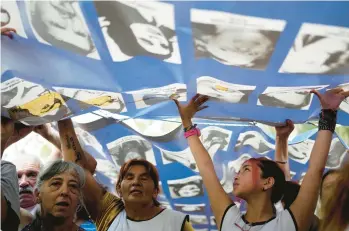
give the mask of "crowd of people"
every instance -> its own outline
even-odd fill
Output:
[[[189,215],[163,207],[157,199],[160,189],[158,172],[155,166],[143,158],[130,159],[121,166],[116,185],[117,196],[98,183],[94,176],[97,162],[80,144],[71,119],[57,121],[59,134],[53,135],[47,125],[28,127],[2,116],[1,121],[1,156],[6,148],[32,132],[36,132],[56,146],[61,157],[46,165],[42,164],[39,159],[30,157],[24,159],[9,161],[1,160],[1,230],[6,231],[41,231],[45,230],[60,231],[92,230],[105,231],[116,231],[120,230],[131,231],[151,230],[162,231],[189,231],[193,230]],[[342,101],[349,96],[349,92],[337,87],[322,94],[315,90],[311,92],[316,95],[320,101],[322,108],[319,118],[319,131],[309,161],[309,167],[301,185],[296,182],[291,181],[287,146],[289,137],[294,127],[292,121],[286,121],[286,125],[276,127],[276,141],[275,160],[264,158],[250,158],[244,162],[233,180],[233,195],[247,202],[247,211],[243,214],[224,189],[216,174],[210,154],[200,140],[200,131],[191,120],[197,112],[206,108],[205,104],[210,97],[197,94],[185,105],[181,104],[175,99],[186,137],[206,189],[218,229],[222,231],[273,231],[306,231],[310,230],[329,231],[349,231],[349,163],[345,163],[341,168],[324,172],[325,166],[337,120],[337,110]],[[12,37],[13,29],[1,28],[2,36]],[[321,205],[317,217],[314,213],[319,199]],[[281,202],[282,208],[277,209],[275,205]]]

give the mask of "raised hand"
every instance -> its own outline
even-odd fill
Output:
[[[311,93],[314,93],[319,99],[323,110],[324,109],[328,109],[337,110],[344,99],[349,96],[349,91],[345,91],[341,88],[336,88],[332,89],[323,94],[320,93],[316,90],[312,90]]]
[[[294,129],[294,123],[290,120],[286,120],[286,125],[278,126],[275,127],[276,133],[277,136],[283,138],[288,138],[290,134],[291,134]]]
[[[188,104],[184,105],[180,104],[177,99],[173,99],[176,104],[181,117],[182,121],[184,127],[187,127],[191,125],[191,120],[195,114],[195,113],[204,109],[208,107],[209,106],[206,106],[202,105],[209,100],[208,96],[200,95],[201,94],[196,94],[189,102]]]
[[[38,133],[40,135],[44,138],[48,139],[48,138],[50,135],[50,128],[51,128],[49,124],[42,124],[44,125],[39,125],[34,127],[34,132]]]
[[[12,39],[13,37],[12,33],[10,32],[16,33],[16,30],[14,28],[10,28],[4,27],[5,28],[1,28],[1,35],[7,36]]]

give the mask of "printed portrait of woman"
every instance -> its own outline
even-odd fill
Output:
[[[47,43],[59,48],[61,48],[81,55],[99,59],[99,56],[96,50],[86,23],[81,12],[80,11],[79,4],[76,0],[70,1],[58,1],[52,0],[50,1],[27,1],[27,11],[29,16],[29,20],[33,30],[36,35],[37,39],[41,42]]]
[[[268,63],[274,49],[274,47],[280,34],[278,31],[269,31],[254,29],[222,25],[206,24],[196,22],[192,22],[193,34],[193,39],[195,50],[195,56],[197,59],[204,58],[212,58],[225,65],[254,69],[265,69]]]
[[[180,56],[178,60],[169,60],[173,56],[175,46],[178,47],[174,30],[174,25],[165,25],[166,17],[174,17],[173,12],[172,5],[164,3],[152,3],[145,2],[139,3],[111,1],[93,1],[98,15],[101,28],[111,55],[114,61],[124,61],[136,56],[149,56],[175,63],[180,63]],[[158,12],[160,7],[161,11],[167,11],[165,18],[160,16]],[[156,4],[158,9],[152,9],[153,4]]]
[[[200,177],[194,176],[189,178],[174,180],[168,181],[168,185],[170,189],[170,193],[172,198],[176,198],[191,197],[203,196],[204,195],[202,179]]]

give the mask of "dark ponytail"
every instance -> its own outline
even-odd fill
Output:
[[[284,194],[284,189],[286,181],[285,182],[285,177],[284,173],[281,169],[277,164],[277,163],[273,161],[266,158],[257,158],[257,163],[260,168],[262,172],[262,173],[261,177],[265,179],[266,178],[270,177],[274,178],[274,184],[272,188],[271,199],[272,203],[274,204],[281,200]]]

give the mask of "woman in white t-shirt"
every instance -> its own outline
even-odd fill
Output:
[[[349,94],[342,89],[338,88],[328,91],[324,95],[312,90],[320,100],[322,107],[319,123],[319,130],[316,141],[314,145],[309,163],[309,168],[307,173],[304,178],[299,194],[293,204],[287,209],[275,214],[274,203],[280,200],[283,194],[283,187],[285,183],[285,177],[283,172],[274,161],[269,160],[265,158],[251,159],[246,161],[240,169],[234,180],[233,191],[235,196],[245,200],[247,203],[247,213],[243,215],[222,187],[219,180],[216,175],[213,163],[209,154],[199,139],[200,133],[196,126],[193,126],[191,120],[195,113],[207,107],[202,105],[210,98],[198,94],[192,98],[190,102],[186,105],[182,105],[175,99],[184,127],[185,136],[188,140],[189,145],[198,167],[199,171],[207,190],[213,213],[215,217],[218,228],[222,231],[244,231],[248,230],[253,231],[298,231],[296,230],[305,231],[309,229],[316,204],[323,169],[324,169],[336,123],[336,111],[341,103]]]

